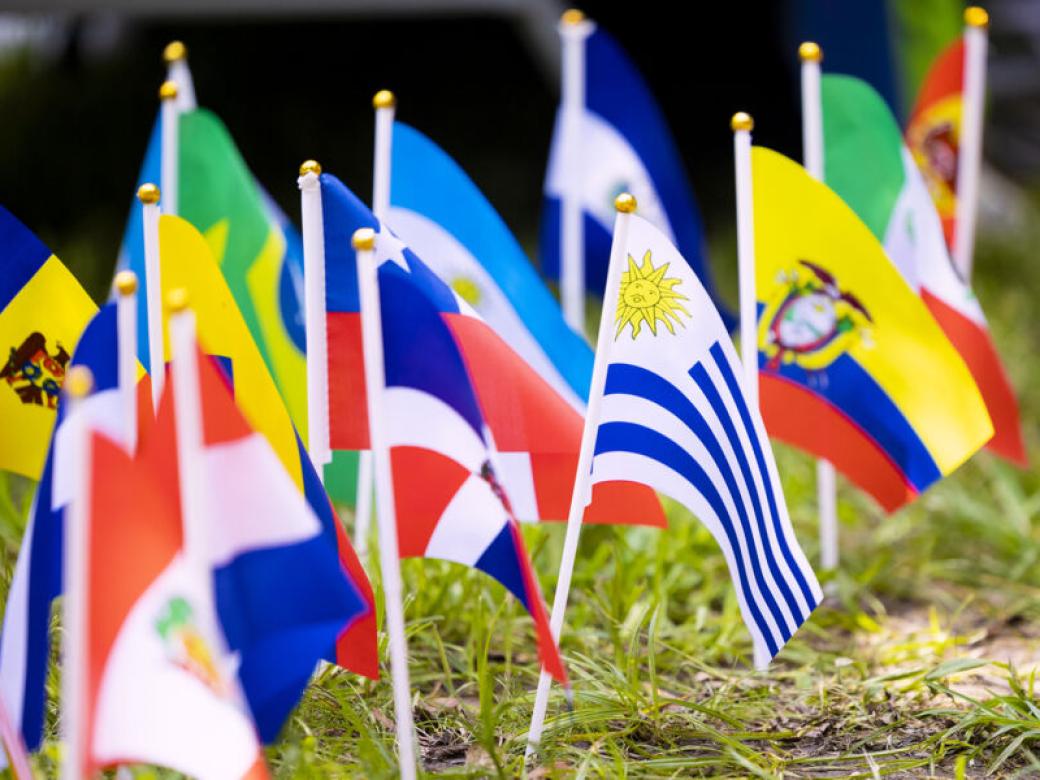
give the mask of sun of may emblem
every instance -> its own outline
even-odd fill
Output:
[[[682,281],[677,278],[665,278],[669,263],[655,268],[652,262],[651,253],[648,249],[643,257],[642,265],[638,267],[632,256],[628,255],[628,270],[622,273],[616,317],[617,328],[615,340],[621,335],[627,325],[631,324],[631,335],[634,340],[640,333],[642,325],[645,321],[653,335],[657,335],[657,322],[661,321],[670,333],[675,334],[674,324],[684,325],[679,315],[691,316],[680,302],[689,299],[673,290]]]

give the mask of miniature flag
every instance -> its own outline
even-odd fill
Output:
[[[964,70],[964,40],[959,37],[939,55],[924,80],[905,132],[906,142],[924,177],[940,217],[948,247],[953,247],[956,208],[957,178]]]
[[[0,642],[0,695],[15,727],[19,730],[29,751],[38,749],[42,739],[47,671],[50,658],[50,626],[52,601],[62,592],[63,511],[72,494],[72,480],[81,466],[68,446],[69,419],[64,405],[60,405],[57,414],[58,421],[35,496],[8,592]],[[125,435],[118,388],[118,340],[116,304],[110,303],[102,308],[84,329],[71,364],[90,367],[94,380],[94,392],[79,407],[92,429],[122,441]],[[150,389],[146,377],[138,386],[141,416],[138,426],[144,432],[151,410]]]
[[[396,122],[393,131],[392,156],[391,207],[386,219],[396,235],[422,256],[430,268],[479,314],[481,318],[566,401],[583,414],[591,376],[593,357],[587,342],[567,325],[558,304],[540,278],[504,222],[470,178],[441,148],[411,126]]]
[[[827,186],[812,179],[801,166],[766,148],[752,149],[756,276],[755,281],[759,311],[760,403],[769,433],[830,462],[889,511],[894,511],[959,466],[993,436],[993,429],[984,402],[966,366],[919,297],[884,253],[884,249],[854,212]]]
[[[498,478],[491,438],[469,379],[464,354],[459,344],[457,323],[451,314],[442,314],[432,296],[447,291],[428,269],[414,265],[399,266],[391,260],[380,267],[379,278],[386,385],[384,397],[398,528],[399,553],[403,557],[438,558],[472,566],[499,580],[523,605],[534,619],[542,665],[557,681],[566,682],[566,672],[548,623],[546,607],[531,568],[506,490]]]
[[[583,196],[585,289],[598,292],[603,289],[610,252],[615,197],[622,192],[631,192],[638,200],[642,214],[661,229],[671,242],[678,247],[718,306],[710,275],[700,217],[689,183],[683,173],[683,162],[662,114],[645,82],[618,43],[598,26],[585,42],[585,80],[586,106],[581,131],[584,166]],[[560,277],[561,196],[565,171],[561,113],[557,115],[544,187],[545,198],[540,239],[542,271],[552,278]],[[732,325],[733,317],[721,306],[722,317]]]
[[[12,471],[34,479],[40,479],[55,422],[60,390],[71,354],[89,320],[97,311],[97,306],[58,258],[10,212],[0,206],[0,348],[3,352],[0,370],[0,470]]]
[[[133,459],[105,436],[92,434],[88,571],[86,732],[89,760],[82,776],[122,763],[148,763],[168,767],[203,780],[267,777],[260,741],[236,676],[236,660],[223,637],[215,603],[211,571],[206,561],[190,556],[183,546],[175,444],[167,435],[143,445],[141,457]]]
[[[496,450],[496,474],[510,500],[515,517],[524,521],[561,520],[566,517],[577,464],[582,424],[581,416],[480,318],[468,303],[439,279],[406,245],[387,229],[381,229],[373,214],[336,178],[327,173],[320,176],[324,233],[328,355],[330,443],[331,449],[367,449],[368,436],[355,256],[349,240],[356,229],[367,227],[377,229],[376,253],[380,262],[392,262],[411,272],[421,273],[427,296],[451,327],[454,342],[465,363],[467,376]],[[666,525],[659,501],[649,489],[629,482],[615,482],[598,486],[585,522]],[[451,381],[465,381],[462,376],[452,375]]]
[[[181,287],[188,291],[197,320],[198,338],[207,354],[218,356],[227,362],[236,400],[250,426],[266,439],[287,473],[323,524],[323,536],[328,544],[340,550],[343,566],[372,609],[365,617],[345,626],[336,653],[330,652],[328,659],[360,674],[378,678],[378,664],[374,600],[370,584],[335,514],[264,362],[235,303],[228,286],[200,233],[180,217],[162,216],[160,220],[160,249],[163,260],[163,294]],[[266,724],[261,721],[261,732],[267,735]]]
[[[819,585],[793,533],[775,463],[760,415],[740,385],[741,368],[724,324],[694,272],[663,232],[633,213],[624,250],[627,270],[622,274],[592,469],[592,485],[619,479],[637,480],[680,502],[705,523],[722,549],[737,592],[743,619],[752,635],[755,665],[761,669],[774,657],[823,598]]]
[[[907,282],[916,290],[969,369],[981,393],[996,432],[987,445],[994,452],[1025,467],[1026,461],[1018,404],[990,336],[985,317],[971,287],[958,275],[944,239],[941,223],[922,176],[909,150],[904,146],[898,125],[880,95],[864,82],[850,76],[824,75],[821,84],[825,145],[826,183],[852,208],[881,243]]]

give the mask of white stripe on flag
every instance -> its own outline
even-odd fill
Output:
[[[486,481],[473,474],[454,495],[440,518],[427,545],[425,557],[444,559],[473,566],[500,533],[506,522],[504,509]]]
[[[468,422],[446,403],[425,392],[405,387],[388,387],[384,394],[387,422],[387,438],[389,447],[409,446],[427,449],[445,455],[472,472],[478,472],[487,458],[487,449],[484,442]]]

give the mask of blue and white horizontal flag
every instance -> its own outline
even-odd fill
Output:
[[[710,275],[699,212],[680,155],[662,113],[643,78],[615,40],[597,25],[585,41],[585,109],[580,128],[580,146],[583,162],[582,204],[584,229],[585,289],[600,295],[603,288],[609,260],[615,196],[625,191],[634,194],[640,206],[640,213],[660,229],[672,244],[677,246],[713,300],[730,328],[736,322],[716,296]],[[566,169],[560,109],[557,115],[544,187],[545,196],[540,239],[541,270],[550,278],[560,278],[561,200]]]
[[[50,656],[50,623],[52,601],[62,592],[63,509],[71,498],[74,480],[82,467],[76,449],[68,445],[69,436],[80,421],[118,441],[125,438],[118,386],[116,303],[110,303],[102,308],[86,327],[71,361],[71,365],[86,365],[94,376],[94,392],[82,404],[74,416],[70,416],[64,403],[59,403],[58,420],[32,506],[8,594],[0,642],[0,692],[14,727],[20,731],[29,751],[37,750],[42,740],[45,710],[45,687]]]
[[[386,221],[393,231],[422,257],[428,266],[478,313],[485,322],[551,386],[579,412],[584,412],[593,363],[592,351],[586,341],[566,324],[559,306],[503,220],[473,182],[452,158],[427,137],[404,123],[394,123],[392,151],[391,207]]]
[[[626,269],[622,275],[593,464],[592,484],[620,479],[642,482],[682,503],[705,524],[721,547],[735,585],[743,619],[752,634],[755,666],[762,668],[773,658],[823,598],[818,582],[792,530],[773,454],[758,409],[748,401],[742,388],[740,364],[724,324],[694,272],[664,234],[645,219],[632,214],[624,253]]]

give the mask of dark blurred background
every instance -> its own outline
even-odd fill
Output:
[[[0,201],[27,223],[102,297],[108,284],[165,72],[161,51],[172,38],[186,42],[199,103],[223,118],[252,170],[292,218],[298,219],[297,166],[312,156],[365,197],[370,194],[373,121],[370,100],[377,88],[390,88],[398,94],[398,116],[431,136],[461,162],[534,256],[542,181],[558,90],[559,55],[555,24],[564,5],[554,0],[404,0],[129,0],[107,3],[84,0],[0,0]],[[732,229],[733,196],[730,115],[748,109],[756,119],[755,140],[800,160],[797,43],[812,37],[824,45],[826,67],[867,77],[904,117],[927,63],[960,32],[962,4],[952,0],[792,0],[704,3],[609,3],[589,1],[581,8],[618,38],[647,80],[671,125],[701,206],[711,244],[727,245]],[[999,174],[988,177],[1009,202],[1040,173],[1040,3],[1033,0],[992,1],[991,115],[986,152]]]

